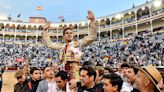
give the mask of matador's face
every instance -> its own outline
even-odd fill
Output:
[[[73,31],[71,29],[67,29],[69,30],[66,30],[63,36],[66,41],[71,42],[73,38]]]

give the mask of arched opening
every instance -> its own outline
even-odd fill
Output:
[[[43,30],[43,26],[41,24],[38,28],[38,30]]]
[[[137,12],[137,18],[138,20],[150,17],[150,15],[149,8],[147,7],[142,7],[144,8],[140,8]]]
[[[125,13],[123,19],[124,23],[129,23],[135,21],[135,13],[133,12],[127,12],[129,13]]]
[[[106,18],[106,25],[110,25],[110,19],[108,18]]]
[[[106,22],[103,18],[100,22],[100,27],[105,28]]]

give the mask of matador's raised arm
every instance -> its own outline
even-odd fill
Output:
[[[97,27],[95,25],[95,20],[94,15],[92,11],[88,11],[88,17],[86,17],[90,20],[90,24],[89,35],[80,40],[80,43],[82,47],[83,47],[90,44],[96,40],[97,36]]]
[[[45,43],[47,47],[52,48],[57,50],[62,48],[63,44],[61,43],[56,43],[51,41],[50,36],[48,33],[48,30],[50,26],[50,23],[47,23],[44,27],[43,29],[46,31],[42,33],[42,36]]]

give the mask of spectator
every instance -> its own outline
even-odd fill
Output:
[[[14,92],[23,92],[23,89],[24,87],[27,83],[24,73],[24,71],[22,70],[18,70],[15,74],[15,79],[16,77],[18,82],[14,85]]]
[[[33,67],[30,71],[31,76],[31,80],[28,82],[24,88],[24,92],[36,92],[38,85],[41,79],[41,74],[40,69],[39,69],[35,67]]]
[[[123,74],[121,74],[124,80],[126,81],[126,80],[127,76],[126,78],[127,74],[127,70],[129,67],[129,65],[125,63],[124,62],[121,66],[121,73]]]
[[[149,65],[147,66],[146,66],[142,68],[140,68],[138,72],[136,77],[135,84],[136,88],[141,92],[160,92],[160,90],[158,86],[156,85],[161,81],[162,77],[158,70],[154,67],[150,65]]]
[[[35,92],[53,92],[51,91],[58,92],[56,90],[57,86],[56,88],[56,83],[54,77],[54,73],[51,67],[52,66],[45,66],[43,70],[43,71],[45,78],[44,80],[40,81],[38,87],[37,86],[37,91]]]
[[[98,88],[102,88],[103,87],[103,83],[101,82],[104,74],[104,69],[103,68],[99,66],[95,66],[96,73],[96,77],[95,81],[96,85]]]
[[[59,72],[58,65],[59,64],[54,63],[52,67],[53,67],[53,70],[55,75]]]
[[[24,74],[26,78],[26,80],[28,80],[29,82],[30,78],[30,68],[24,68],[23,71],[24,69]]]
[[[56,83],[58,88],[58,91],[56,92],[70,92],[70,90],[68,86],[69,86],[67,73],[64,71],[59,71],[55,76]]]
[[[105,74],[103,77],[103,81],[102,79],[104,86],[103,85],[104,92],[120,92],[123,82],[122,78],[117,74],[113,73],[109,73],[111,74]]]
[[[91,66],[83,66],[80,70],[80,83],[77,84],[77,88],[78,86],[77,90],[79,90],[76,92],[82,92],[86,91],[91,92],[96,92],[96,90],[99,92],[103,92],[103,89],[97,86],[95,82],[96,77],[96,73],[95,69]]]
[[[125,85],[129,85],[127,87],[122,87],[121,92],[140,92],[138,90],[133,87],[134,81],[135,81],[135,77],[138,71],[138,69],[133,66],[129,66],[129,68],[127,70],[127,82],[123,82],[128,84],[123,84],[123,86]]]
[[[102,67],[98,66],[95,67],[96,73],[96,79],[95,80],[96,84],[99,84],[101,81],[104,74],[104,71]]]
[[[115,72],[108,66],[107,65],[104,69],[104,74],[107,74]]]

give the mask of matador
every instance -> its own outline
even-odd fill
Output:
[[[97,36],[97,29],[94,22],[95,22],[95,20],[94,15],[92,11],[88,11],[88,15],[87,17],[90,21],[90,25],[89,32],[88,36],[85,36],[85,37],[81,39],[76,41],[74,40],[73,39],[73,30],[71,28],[67,28],[63,30],[63,37],[65,41],[65,43],[60,43],[52,42],[50,38],[50,35],[48,34],[48,30],[50,27],[50,23],[47,23],[44,27],[45,32],[42,33],[43,39],[47,47],[58,50],[60,50],[60,56],[59,54],[60,59],[59,57],[61,63],[64,68],[64,69],[68,74],[70,79],[75,79],[79,80],[79,63],[81,59],[82,55],[82,48],[90,44],[96,40]]]

